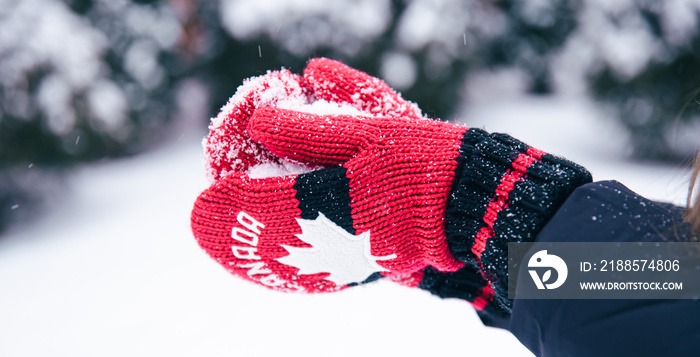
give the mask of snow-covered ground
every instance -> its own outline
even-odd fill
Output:
[[[70,190],[51,213],[0,237],[0,356],[376,356],[481,355],[532,356],[515,338],[500,330],[483,327],[468,304],[458,300],[441,300],[426,293],[383,281],[333,294],[319,295],[281,294],[232,277],[198,248],[189,231],[189,213],[196,196],[205,186],[199,134],[191,134],[168,146],[137,157],[81,168],[70,180]],[[581,102],[533,98],[467,109],[465,123],[492,131],[507,132],[539,148],[568,157],[587,166],[597,179],[616,179],[649,198],[684,203],[688,171],[677,167],[635,163],[625,159],[626,140],[620,129],[610,124],[610,119]]]

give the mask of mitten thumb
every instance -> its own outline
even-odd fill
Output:
[[[270,107],[265,107],[256,111],[250,121],[248,127],[248,132],[252,139],[263,145],[274,154],[280,157],[314,165],[331,166],[343,163],[356,156],[362,147],[366,147],[375,141],[376,134],[372,126],[368,125],[365,121],[371,119],[342,115],[320,115]]]

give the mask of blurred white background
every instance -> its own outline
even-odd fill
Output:
[[[367,0],[361,1],[273,0],[0,0],[0,356],[388,356],[465,355],[532,356],[517,340],[505,331],[483,327],[468,302],[438,299],[425,292],[382,281],[328,295],[293,295],[278,293],[232,277],[198,248],[189,229],[189,214],[197,194],[207,187],[200,144],[208,121],[245,78],[284,66],[299,73],[309,57],[327,55],[384,79],[431,116],[512,135],[536,147],[586,165],[596,180],[615,179],[648,198],[684,205],[688,184],[687,162],[700,145],[700,25],[700,0],[657,2],[640,0],[571,2],[555,0],[489,2],[446,0]]]

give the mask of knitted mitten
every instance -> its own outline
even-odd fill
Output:
[[[421,119],[414,106],[394,102],[381,106],[385,94],[355,71],[345,76],[337,74],[345,67],[318,66],[326,71],[306,69],[304,84],[314,96],[352,104],[387,117],[341,116],[317,115],[272,108],[257,109],[247,127],[238,129],[261,143],[269,158],[284,158],[329,168],[297,175],[256,180],[236,170],[222,176],[198,198],[192,215],[192,228],[201,246],[230,271],[278,290],[330,291],[374,279],[379,274],[397,278],[418,277],[418,285],[442,296],[462,297],[483,306],[494,296],[505,296],[505,244],[509,241],[530,240],[572,189],[591,178],[588,173],[576,165],[533,149],[507,136]],[[333,73],[334,82],[316,80],[325,73]],[[467,296],[458,296],[465,291],[475,291]],[[356,84],[349,91],[346,83]]]
[[[324,101],[354,108],[368,116],[393,117],[422,117],[419,108],[414,104],[404,100],[381,80],[329,59],[319,58],[310,61],[302,77],[285,70],[269,72],[263,76],[247,79],[211,123],[209,136],[203,142],[207,164],[208,176],[215,181],[233,172],[249,172],[268,165],[291,167],[258,143],[250,139],[246,128],[252,114],[258,108],[264,106],[291,107]],[[492,292],[487,282],[471,269],[462,269],[458,279],[456,275],[446,275],[429,267],[425,272],[419,271],[409,275],[393,275],[391,280],[410,287],[418,287],[442,297],[458,297],[473,303],[478,311],[489,311],[493,305],[486,304],[491,300]],[[197,237],[199,242],[208,252],[210,246],[220,244],[219,240],[211,241]],[[375,273],[374,278],[382,276]]]

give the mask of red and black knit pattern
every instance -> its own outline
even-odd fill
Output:
[[[447,207],[446,216],[446,233],[452,255],[461,260],[471,262],[476,265],[481,273],[492,284],[497,300],[507,309],[511,305],[507,298],[507,246],[508,242],[534,241],[536,235],[575,188],[592,180],[590,173],[582,167],[572,162],[537,150],[505,134],[492,134],[473,128],[465,133],[460,150],[460,164]]]
[[[591,180],[589,173],[581,167],[528,146],[504,134],[495,134],[423,118],[415,105],[405,101],[380,80],[331,60],[311,60],[302,78],[285,71],[273,72],[244,84],[218,117],[213,120],[205,147],[213,185],[199,196],[192,212],[192,230],[201,247],[230,272],[276,290],[314,292],[335,291],[385,276],[443,297],[457,297],[471,302],[484,321],[494,325],[508,315],[510,303],[507,299],[507,242],[532,241],[545,223],[576,187]],[[282,98],[287,103],[304,103],[319,99],[350,106],[368,114],[360,116],[310,114],[276,107]],[[252,179],[244,171],[259,164],[279,164],[288,160],[325,168],[299,175]],[[315,236],[303,230],[322,220],[327,227]],[[354,249],[360,265],[344,260]],[[360,266],[361,274],[345,274]],[[359,251],[353,240],[364,242]],[[340,254],[325,256],[324,249]],[[334,256],[343,263],[334,265]]]
[[[536,150],[504,134],[494,134],[429,120],[408,118],[384,119],[343,116],[324,116],[281,109],[263,108],[255,112],[248,128],[249,134],[277,156],[311,164],[331,167],[302,175],[257,179],[233,173],[218,181],[198,198],[192,217],[193,230],[202,247],[230,271],[278,290],[331,291],[373,279],[376,275],[338,285],[327,280],[331,270],[306,273],[279,260],[291,253],[284,246],[314,248],[298,238],[302,231],[298,219],[313,220],[321,214],[352,235],[370,234],[370,256],[388,258],[376,262],[383,275],[406,275],[431,267],[443,273],[456,272],[470,264],[477,267],[480,275],[472,278],[473,284],[460,283],[479,310],[489,309],[492,304],[507,310],[507,242],[530,241],[574,188],[590,180],[589,173],[579,166]],[[464,272],[449,279],[467,276]]]
[[[419,281],[416,287],[430,292],[442,298],[456,298],[465,300],[471,303],[485,324],[493,326],[495,321],[505,319],[509,315],[509,311],[501,306],[495,299],[494,291],[489,281],[485,280],[481,275],[478,268],[472,264],[466,264],[463,268],[455,272],[441,272],[430,267],[423,270],[417,280]]]

